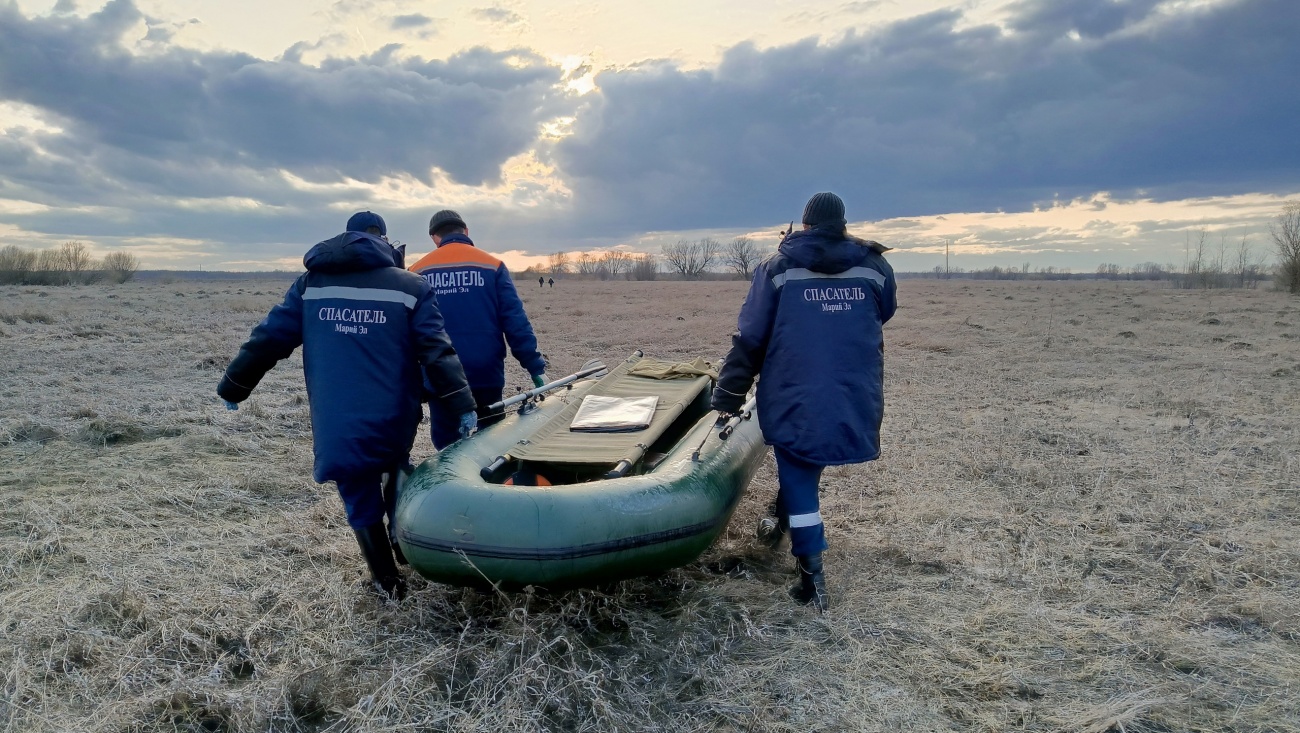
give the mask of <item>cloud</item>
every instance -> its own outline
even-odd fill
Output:
[[[390,26],[391,30],[418,29],[426,28],[433,23],[433,19],[425,14],[411,14],[397,15],[391,19]]]
[[[26,18],[11,4],[0,5],[0,97],[42,109],[65,131],[48,149],[100,157],[123,155],[199,168],[207,166],[289,172],[312,181],[360,180],[373,182],[396,173],[432,181],[432,169],[444,170],[453,180],[474,184],[498,181],[502,162],[530,148],[544,120],[567,110],[565,95],[557,89],[562,71],[531,52],[470,49],[443,61],[398,57],[398,46],[389,46],[366,58],[328,58],[317,67],[298,63],[292,49],[278,63],[229,52],[203,52],[168,46],[153,54],[128,50],[126,37],[146,20],[130,0],[114,0],[89,18]]]
[[[443,60],[401,57],[397,45],[361,58],[328,58],[313,67],[298,61],[311,44],[294,44],[278,62],[222,51],[205,52],[167,45],[163,25],[144,16],[130,0],[114,0],[89,17],[25,17],[14,4],[0,2],[0,100],[32,112],[44,125],[8,128],[0,138],[0,198],[32,204],[17,214],[0,214],[0,218],[33,231],[82,236],[175,236],[215,240],[294,241],[310,226],[306,219],[336,218],[339,200],[366,203],[383,182],[412,178],[426,186],[500,186],[505,162],[532,149],[545,123],[571,112],[573,101],[561,85],[563,70],[529,51],[466,50]]]
[[[882,241],[920,247],[970,212],[1064,211],[1051,202],[1074,201],[1065,230],[1039,217],[1023,227],[991,214],[958,232],[988,253],[1003,247],[1050,251],[1132,231],[1143,243],[1180,234],[1134,224],[1122,231],[1087,224],[1114,215],[1115,201],[1152,201],[1300,191],[1300,154],[1292,131],[1300,113],[1292,76],[1300,64],[1300,17],[1289,0],[1172,3],[1149,0],[1018,0],[995,25],[974,25],[961,12],[948,9],[829,39],[810,39],[775,47],[735,46],[712,68],[689,70],[663,60],[595,72],[595,89],[580,97],[566,88],[592,70],[581,64],[571,71],[528,50],[468,49],[441,60],[419,59],[395,43],[363,57],[322,57],[336,42],[293,43],[278,60],[176,46],[168,40],[178,24],[149,18],[130,0],[113,0],[92,15],[25,16],[13,2],[0,2],[0,227],[20,227],[32,241],[185,242],[184,255],[232,261],[292,259],[363,207],[382,212],[395,233],[421,243],[430,212],[448,206],[463,211],[488,246],[537,252],[676,240],[680,231],[745,232],[786,224],[813,191],[835,190],[847,200],[851,221],[881,221]],[[330,12],[362,14],[419,33],[441,24],[401,3],[342,0]],[[472,11],[483,22],[523,23],[525,19],[502,4]],[[869,9],[865,0],[836,6],[843,14]]]
[[[1025,209],[1056,196],[1071,198],[1102,191],[1164,198],[1276,190],[1300,183],[1300,147],[1294,145],[1294,121],[1300,118],[1300,97],[1286,93],[1300,64],[1300,17],[1290,0],[1244,0],[1180,12],[1156,11],[1154,1],[1028,0],[1016,4],[1007,28],[965,25],[957,11],[938,11],[828,43],[813,39],[765,50],[745,43],[727,51],[718,68],[690,72],[664,62],[598,74],[599,94],[586,97],[569,136],[557,145],[553,161],[574,193],[575,214],[589,230],[615,234],[664,227],[733,226],[785,218],[816,190],[835,190],[847,199],[850,217],[874,219],[958,211]]]
[[[1051,3],[1040,0],[1020,0],[1004,8],[1010,15],[1010,27],[1017,31],[1053,38],[1073,31],[1085,37],[1100,38],[1148,18],[1164,0],[1057,0]]]
[[[514,11],[498,5],[471,10],[472,15],[481,20],[498,25],[509,26],[523,25],[526,21],[523,16]]]

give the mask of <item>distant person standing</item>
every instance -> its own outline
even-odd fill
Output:
[[[384,219],[367,210],[349,218],[346,232],[315,245],[303,258],[307,270],[252,333],[226,371],[216,390],[229,409],[248,398],[267,371],[301,345],[312,426],[315,458],[313,476],[317,482],[335,481],[348,518],[377,589],[400,601],[407,588],[395,565],[395,512],[397,479],[410,469],[409,456],[421,417],[422,378],[432,385],[439,409],[456,416],[461,434],[468,435],[475,427],[476,415],[470,390],[430,286],[399,266],[399,253],[387,243]]]
[[[539,283],[539,288],[543,288],[544,286],[544,277],[540,275],[538,279]]]
[[[552,289],[553,288],[555,281],[553,277],[549,279],[549,285]]]
[[[446,321],[446,329],[459,356],[478,408],[479,426],[486,426],[500,420],[502,416],[488,414],[486,407],[501,400],[504,387],[504,362],[507,346],[538,387],[545,383],[546,358],[539,352],[534,333],[508,270],[500,260],[477,248],[469,236],[469,227],[457,212],[443,209],[432,216],[428,232],[437,248],[411,266],[410,270],[422,276],[432,288]],[[441,449],[457,439],[457,415],[436,401],[430,402],[432,439],[436,448]]]
[[[847,235],[844,203],[834,193],[817,193],[807,203],[802,218],[803,230],[788,233],[775,255],[759,265],[740,313],[732,347],[722,366],[711,403],[723,420],[740,410],[757,375],[757,412],[765,441],[773,446],[778,472],[777,517],[761,520],[758,535],[774,548],[788,529],[791,539],[791,552],[796,557],[799,582],[789,590],[793,599],[824,612],[829,605],[821,556],[827,546],[819,501],[819,482],[824,466],[869,462],[879,456],[879,434],[883,413],[883,326],[896,311],[896,285],[893,271],[882,255],[886,247]]]

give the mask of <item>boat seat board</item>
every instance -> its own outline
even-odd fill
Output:
[[[507,454],[508,458],[540,463],[592,466],[613,466],[624,460],[635,463],[713,381],[707,376],[702,375],[671,379],[637,376],[629,373],[636,365],[654,366],[656,361],[634,356],[615,367],[585,394],[620,398],[659,397],[649,427],[633,432],[613,432],[607,433],[572,431],[570,425],[581,404],[581,400],[574,400],[544,424],[527,439],[513,446]],[[672,365],[663,362],[665,368]]]

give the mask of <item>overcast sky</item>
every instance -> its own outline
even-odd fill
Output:
[[[126,248],[152,268],[295,269],[308,246],[338,232],[352,211],[371,208],[389,221],[390,237],[425,251],[428,217],[439,208],[458,208],[479,244],[519,268],[549,253],[621,246],[649,252],[680,237],[752,235],[768,245],[815,191],[832,190],[844,197],[853,231],[899,248],[892,256],[898,269],[928,269],[941,261],[945,240],[965,267],[1029,263],[1091,271],[1099,263],[1179,262],[1189,232],[1267,249],[1266,225],[1287,200],[1300,198],[1300,4],[1294,0],[850,0],[586,1],[240,0],[0,0],[0,243],[40,248],[76,238],[101,253]]]

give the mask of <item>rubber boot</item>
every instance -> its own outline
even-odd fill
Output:
[[[385,475],[385,481],[382,488],[382,493],[389,519],[388,528],[388,537],[390,546],[397,565],[405,566],[409,564],[397,541],[397,529],[395,521],[395,511],[400,483],[401,468],[399,471],[391,472]]]
[[[396,601],[402,600],[406,596],[407,587],[396,566],[389,541],[388,533],[382,520],[365,528],[354,530],[362,554],[371,573],[374,587],[382,596],[386,596]]]
[[[819,612],[823,613],[829,608],[829,600],[826,588],[823,568],[822,555],[818,553],[796,558],[799,577],[799,582],[789,589],[790,596],[797,602],[804,605],[811,605]]]

